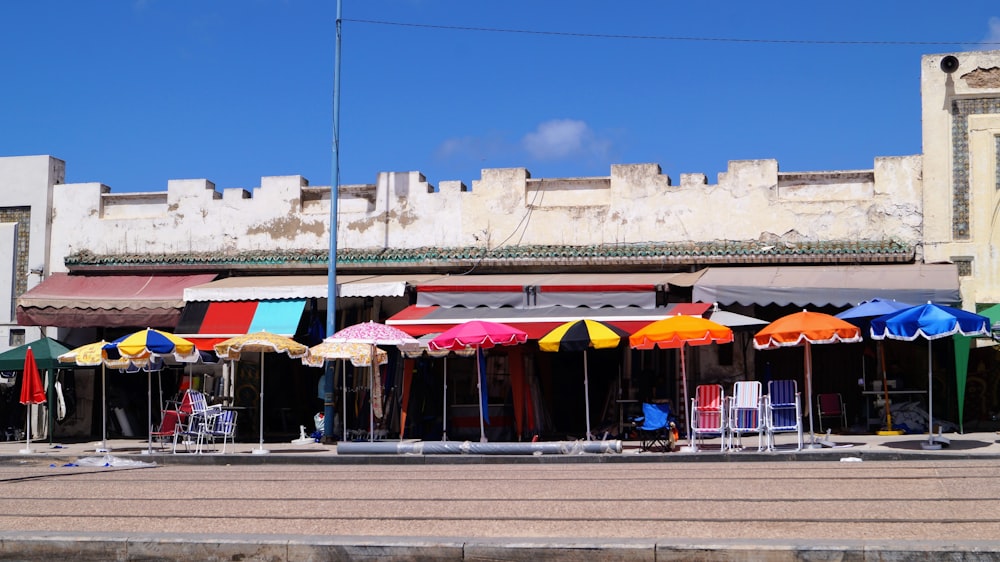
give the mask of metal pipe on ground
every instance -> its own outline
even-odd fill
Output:
[[[338,442],[337,447],[337,455],[428,455],[451,454],[504,455],[536,455],[613,454],[622,453],[622,442],[618,440],[603,440],[601,441],[568,441],[523,443],[455,441],[425,442],[421,441],[407,442],[388,441],[372,442]]]

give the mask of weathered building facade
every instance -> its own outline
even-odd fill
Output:
[[[486,169],[469,185],[453,180],[429,183],[420,172],[379,173],[374,184],[340,186],[337,218],[338,275],[375,278],[398,288],[359,290],[351,295],[376,301],[354,303],[379,321],[418,301],[411,290],[442,276],[570,274],[691,274],[695,277],[677,283],[698,294],[698,275],[708,268],[803,267],[829,267],[836,284],[786,302],[745,291],[746,299],[719,298],[720,304],[846,306],[850,284],[865,277],[860,273],[893,266],[901,292],[911,286],[941,290],[945,300],[968,309],[1000,301],[1000,264],[994,242],[1000,194],[1000,51],[928,55],[922,60],[923,154],[873,158],[872,169],[804,172],[781,171],[776,160],[733,161],[716,179],[697,173],[680,173],[676,182],[655,163],[611,165],[608,177],[535,178],[524,168]],[[67,272],[77,275],[215,274],[221,277],[256,275],[318,276],[314,287],[296,296],[322,301],[318,287],[327,268],[331,189],[298,176],[262,177],[259,187],[220,189],[206,179],[168,181],[166,191],[118,194],[100,183],[64,184],[64,164],[53,157],[0,157],[0,248],[0,263],[12,263],[10,276],[0,276],[0,294],[11,314],[0,325],[9,334],[40,328],[18,325],[13,314],[18,297],[46,277]],[[491,306],[480,287],[450,301],[460,307]],[[705,370],[725,373],[753,371],[741,358],[728,366],[717,365],[715,356],[705,358]],[[928,270],[951,277],[956,290],[921,279]],[[876,296],[881,272],[852,294]],[[61,334],[80,323],[60,324],[56,315],[49,327]],[[31,299],[22,299],[22,319],[30,319]],[[655,302],[684,300],[685,292]],[[521,287],[530,297],[539,286]],[[399,292],[398,281],[408,285],[410,292]],[[663,288],[677,281],[663,277]],[[0,335],[0,344],[15,342]]]

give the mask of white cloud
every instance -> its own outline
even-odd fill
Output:
[[[1000,17],[994,17],[989,18],[988,25],[989,31],[982,43],[982,48],[989,50],[995,50],[1000,49],[1000,22]]]
[[[522,139],[521,145],[531,157],[540,160],[559,160],[591,152],[598,144],[592,131],[584,121],[569,119],[556,119],[540,123],[536,130],[525,135]]]

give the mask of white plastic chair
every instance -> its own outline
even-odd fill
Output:
[[[728,448],[742,449],[742,434],[747,433],[758,433],[758,451],[762,451],[764,447],[765,420],[763,410],[762,384],[757,381],[739,381],[734,383],[732,395],[729,400],[728,425]]]

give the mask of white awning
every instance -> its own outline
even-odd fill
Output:
[[[324,298],[328,297],[328,279],[326,275],[308,275],[288,276],[253,276],[231,277],[184,289],[184,298],[185,302],[210,301],[250,301],[290,299]],[[338,297],[400,297],[405,295],[407,286],[438,277],[441,275],[338,275],[336,279]]]

